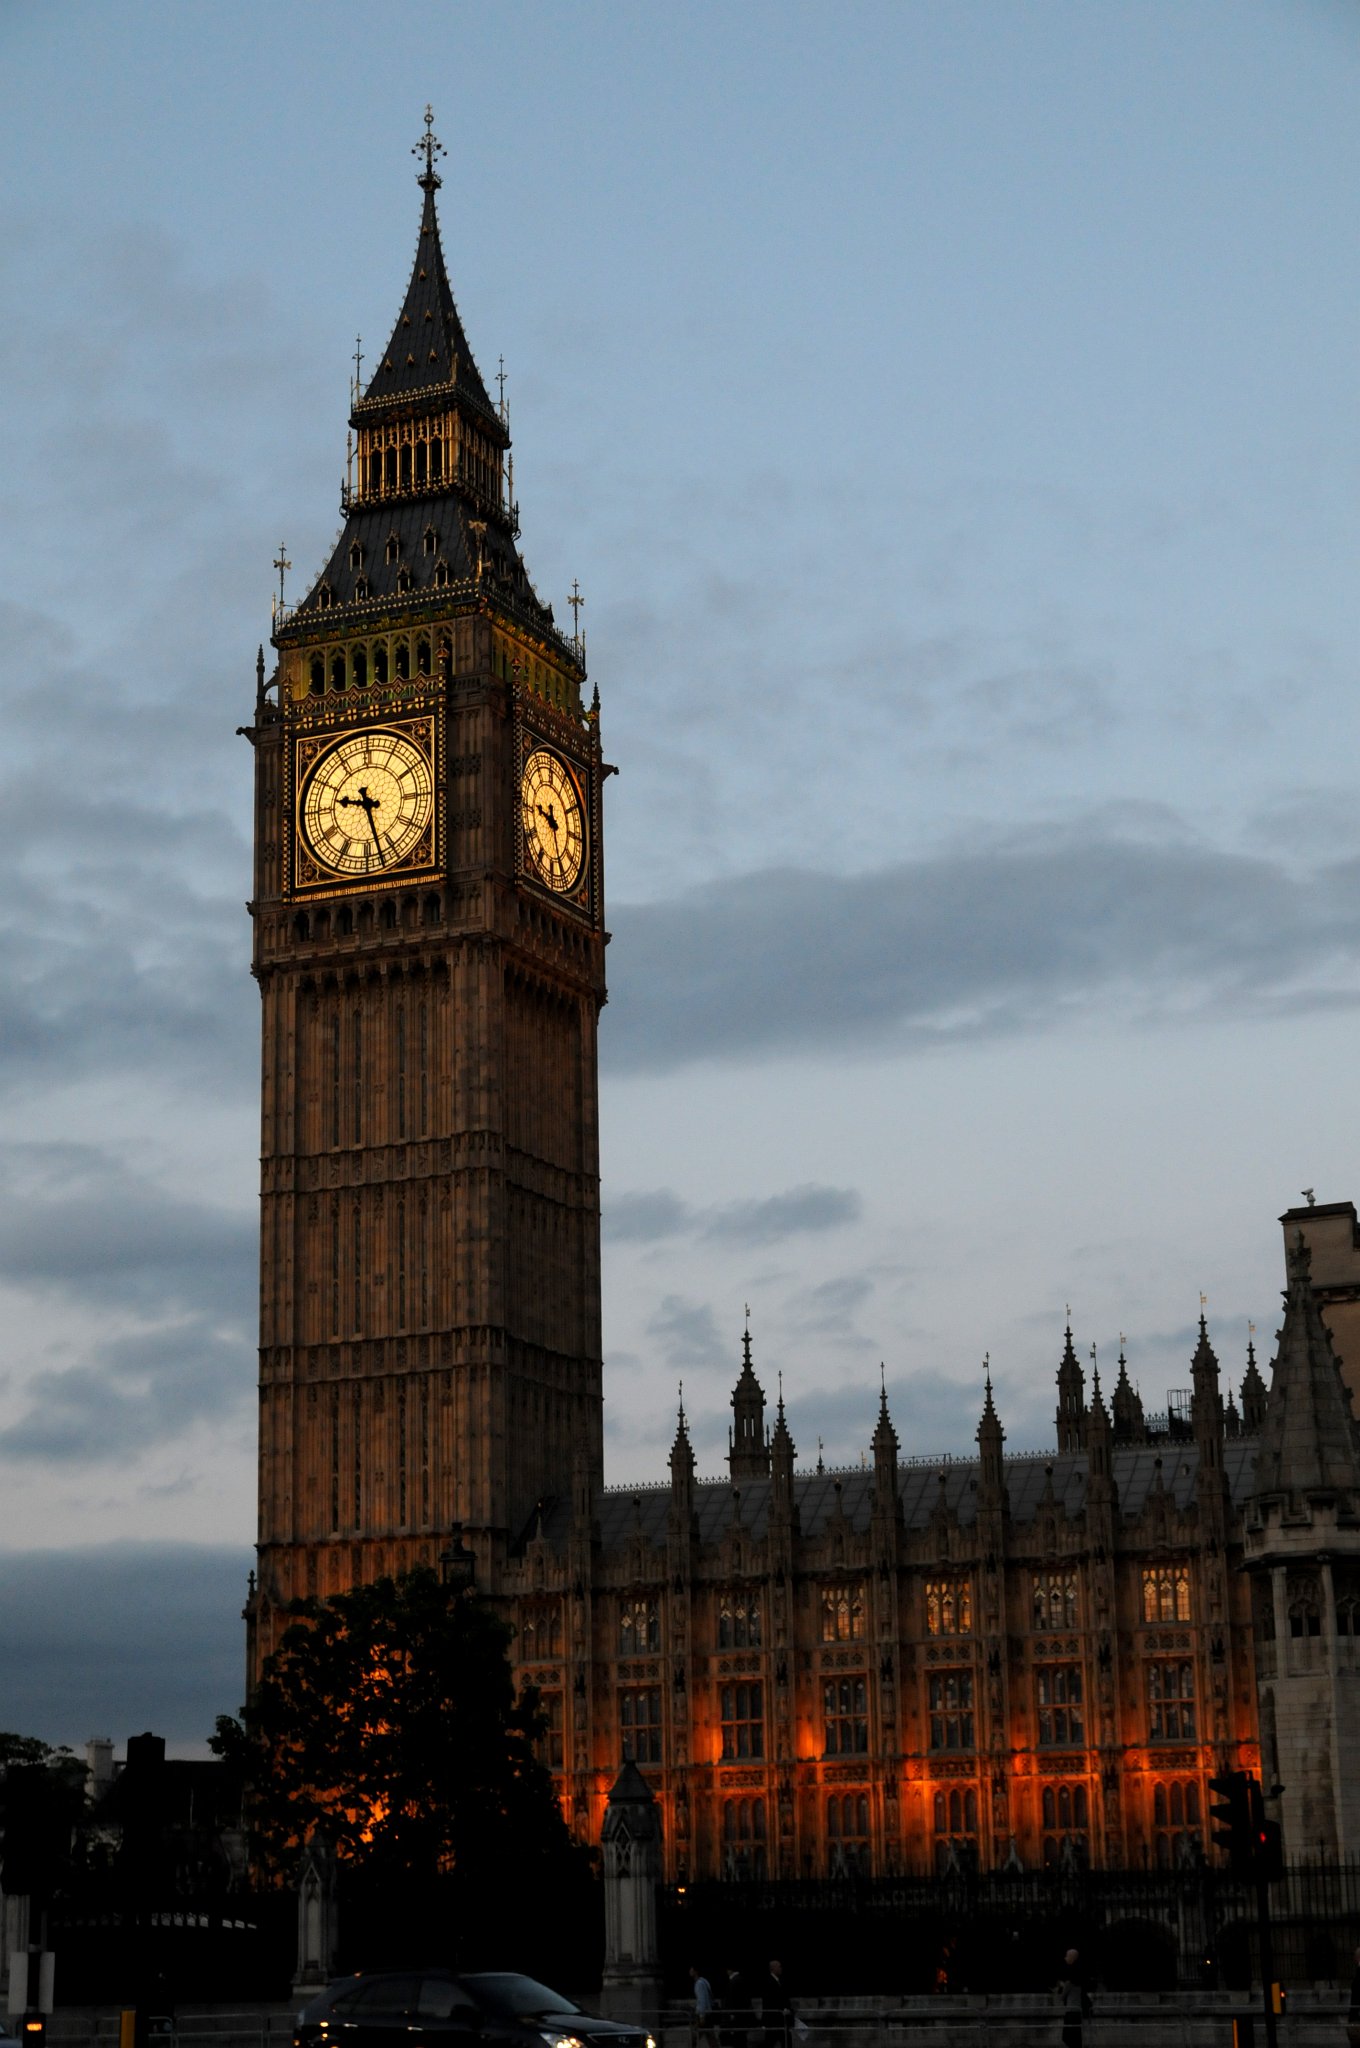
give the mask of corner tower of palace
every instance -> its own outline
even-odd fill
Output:
[[[302,602],[275,615],[276,676],[261,684],[250,736],[257,766],[253,965],[263,999],[259,1555],[250,1615],[252,1676],[274,1643],[286,1602],[431,1562],[461,1524],[487,1587],[564,1469],[602,1477],[596,1020],[605,995],[598,697],[585,706],[583,645],[558,632],[519,555],[505,409],[492,403],[468,345],[446,272],[436,208],[439,145],[426,121],[416,256],[390,341],[350,414],[354,451],[336,547]]]

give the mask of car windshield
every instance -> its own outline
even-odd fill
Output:
[[[464,1977],[463,1981],[473,1993],[504,2012],[520,2015],[580,2014],[582,2008],[530,1977],[511,1973],[479,1973]]]

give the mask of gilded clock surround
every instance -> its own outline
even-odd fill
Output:
[[[442,722],[434,715],[403,719],[387,717],[296,733],[293,744],[291,890],[299,896],[318,890],[395,888],[437,870],[439,857],[439,813],[442,778],[438,737]],[[364,792],[387,770],[375,765],[375,775],[366,778],[363,761],[357,759],[336,792],[337,805],[349,805],[354,810],[352,842],[365,849],[365,831],[375,850],[371,859],[327,858],[327,848],[310,798],[331,762],[341,759],[347,747],[358,750],[377,763],[385,742],[405,760],[419,805],[399,814],[405,829],[396,843],[381,847],[381,827],[387,820],[366,810]],[[400,807],[404,792],[398,787],[395,800]]]

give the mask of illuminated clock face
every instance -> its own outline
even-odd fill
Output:
[[[585,862],[584,818],[579,793],[572,774],[560,757],[541,747],[530,753],[524,764],[521,796],[524,848],[529,867],[546,886],[561,893],[575,888]]]
[[[349,734],[321,753],[302,784],[299,808],[300,832],[307,849],[318,865],[337,876],[357,878],[395,868],[410,856],[430,826],[433,812],[433,779],[431,763],[424,751],[401,733],[376,729]]]

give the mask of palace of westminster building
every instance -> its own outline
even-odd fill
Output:
[[[435,209],[439,147],[426,118],[416,259],[390,341],[353,403],[342,534],[315,585],[275,619],[276,674],[257,686],[254,953],[263,1029],[259,1546],[247,1622],[253,1683],[294,1600],[438,1562],[451,1541],[475,1555],[477,1588],[512,1620],[518,1673],[542,1694],[545,1748],[570,1824],[593,1843],[621,1760],[632,1758],[656,1793],[669,1878],[912,1874],[959,1867],[1159,1867],[1197,1860],[1207,1844],[1207,1778],[1225,1766],[1259,1770],[1292,1857],[1360,1850],[1360,1448],[1347,1378],[1360,1370],[1360,1229],[1350,1203],[1292,1209],[1285,1218],[1287,1293],[1269,1381],[1253,1360],[1227,1397],[1203,1319],[1185,1393],[1146,1417],[1122,1360],[1108,1400],[1067,1339],[1058,1368],[1054,1453],[1009,1458],[988,1383],[973,1458],[904,1462],[884,1396],[864,1466],[800,1471],[782,1399],[770,1422],[747,1331],[735,1391],[727,1476],[700,1482],[682,1410],[665,1483],[630,1492],[603,1487],[597,1024],[605,993],[601,710],[586,688],[584,641],[559,630],[520,561],[507,417],[478,374],[446,276]]]

